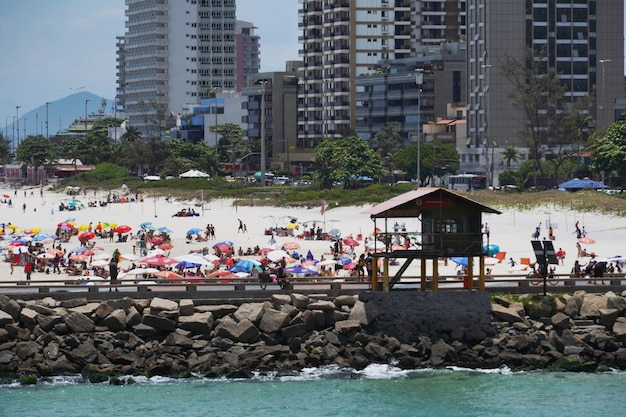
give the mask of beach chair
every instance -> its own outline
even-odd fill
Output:
[[[507,251],[502,251],[502,252],[498,252],[495,256],[496,259],[498,259],[498,263],[502,263],[506,258]]]

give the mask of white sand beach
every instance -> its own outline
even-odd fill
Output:
[[[171,258],[207,248],[218,242],[226,240],[234,242],[234,250],[269,246],[271,236],[265,235],[265,230],[272,227],[285,227],[295,218],[300,228],[294,234],[300,234],[315,223],[325,230],[339,229],[343,237],[368,238],[374,229],[374,223],[363,211],[371,206],[327,208],[325,214],[321,214],[320,206],[308,208],[260,207],[239,204],[231,199],[218,199],[206,202],[201,206],[198,201],[168,201],[163,197],[144,197],[143,202],[110,203],[105,206],[88,207],[90,202],[106,201],[106,190],[76,197],[83,208],[72,211],[59,211],[59,203],[71,200],[70,196],[45,190],[43,194],[37,189],[0,190],[3,202],[0,206],[0,223],[16,225],[21,232],[37,227],[44,233],[54,233],[60,222],[71,220],[78,227],[85,224],[104,222],[130,226],[134,235],[142,223],[151,222],[155,228],[166,227],[170,229],[173,247],[166,252]],[[626,219],[594,213],[578,213],[557,207],[545,206],[531,211],[517,211],[502,209],[502,215],[487,214],[483,219],[490,227],[490,243],[498,245],[501,251],[506,251],[506,259],[512,258],[517,262],[523,257],[534,259],[530,239],[537,225],[541,222],[541,238],[547,238],[546,224],[552,224],[555,236],[554,245],[556,249],[562,248],[567,253],[564,264],[556,269],[558,273],[568,273],[577,257],[574,225],[577,220],[597,243],[582,246],[600,258],[626,255],[623,242],[626,238]],[[301,247],[296,251],[305,255],[310,250],[316,259],[329,252],[332,244],[331,240],[306,240],[291,236],[275,236],[278,246],[287,242],[297,242]],[[123,242],[112,242],[107,238],[96,237],[93,241],[103,254],[111,254],[116,248],[123,254],[133,253],[134,239]],[[215,226],[215,240],[200,242],[186,240],[186,232],[194,227],[204,230],[209,223]],[[11,281],[25,278],[23,268],[17,267],[11,276],[9,262],[0,262],[0,280]],[[32,274],[32,280],[63,279],[68,275],[49,275],[37,272]],[[447,266],[441,266],[440,275],[454,275],[459,268],[450,261]],[[192,208],[200,215],[191,217],[172,217],[183,208]],[[493,267],[493,275],[506,274],[509,264],[503,261]],[[75,236],[61,246],[69,251],[81,245]],[[417,220],[404,221],[408,230],[417,230]],[[239,218],[246,225],[247,233],[238,232]],[[364,242],[360,239],[360,245],[354,248],[357,255],[364,252]],[[417,275],[417,264],[414,271],[410,269],[407,275]],[[581,263],[587,263],[590,258],[580,258]],[[11,200],[12,206],[7,205],[7,195]],[[121,269],[131,266],[122,262]]]

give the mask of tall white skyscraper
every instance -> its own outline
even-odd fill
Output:
[[[124,84],[118,86],[118,96],[123,95],[124,109],[131,125],[140,128],[145,138],[158,138],[171,113],[181,114],[184,104],[195,103],[217,91],[234,90],[236,85],[236,0],[126,0],[126,32],[122,42],[118,42],[124,63],[119,72]]]

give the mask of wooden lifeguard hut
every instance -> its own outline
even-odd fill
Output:
[[[420,259],[420,283],[422,291],[427,289],[427,261],[432,260],[432,290],[438,291],[438,262],[440,258],[462,257],[468,260],[465,288],[472,289],[474,258],[479,259],[479,288],[484,291],[484,249],[486,236],[483,228],[482,213],[502,214],[498,210],[488,207],[451,190],[436,187],[423,187],[394,197],[363,212],[369,214],[374,223],[373,243],[367,245],[372,257],[372,288],[376,290],[381,288],[378,282],[378,260],[383,259],[382,289],[387,292],[398,282],[413,260]],[[393,277],[389,277],[389,261],[391,260],[405,259],[403,263]]]

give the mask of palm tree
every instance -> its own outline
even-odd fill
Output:
[[[511,145],[507,145],[505,149],[501,152],[500,157],[501,155],[502,160],[506,165],[508,171],[511,171],[511,162],[519,162],[520,153],[516,147]]]
[[[126,128],[126,132],[122,135],[121,139],[130,142],[138,141],[142,139],[140,130],[137,127],[128,125]]]
[[[395,130],[398,123],[394,121],[385,123],[376,134],[369,144],[384,160],[390,175],[393,176],[393,161],[403,144],[403,138],[401,134]]]

